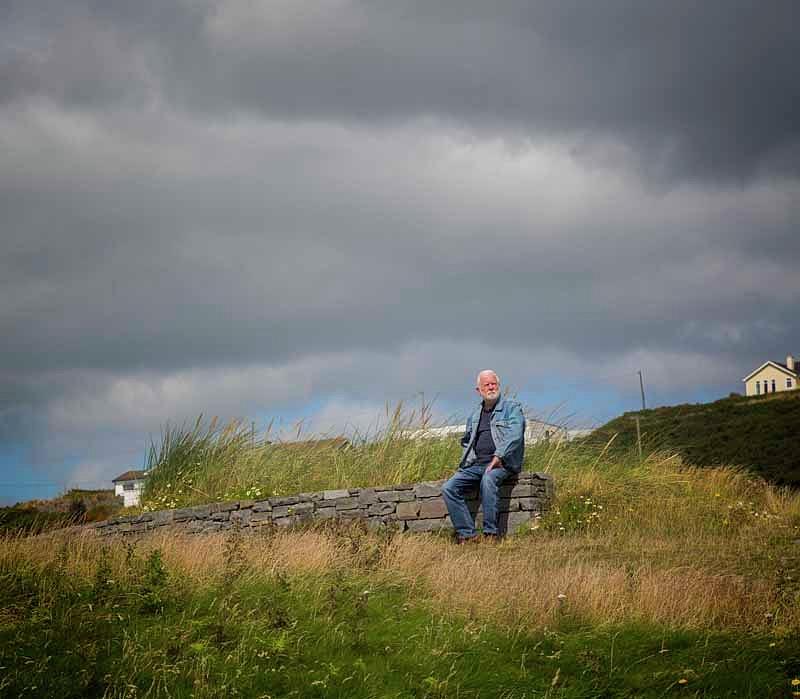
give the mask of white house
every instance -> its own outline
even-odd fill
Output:
[[[745,395],[750,396],[792,390],[797,390],[800,379],[800,373],[795,359],[791,354],[786,357],[786,364],[769,360],[765,362],[742,380],[745,384]]]
[[[532,444],[542,441],[548,441],[559,442],[570,441],[578,437],[587,435],[592,430],[582,429],[569,429],[562,425],[558,425],[527,417],[526,418],[525,443]],[[463,424],[420,429],[406,432],[405,436],[412,439],[428,439],[444,437],[451,435],[463,436],[467,425]]]
[[[113,481],[115,488],[115,496],[123,496],[123,502],[125,507],[139,506],[140,502],[140,496],[143,489],[147,475],[147,471],[133,470],[129,470],[116,477]]]

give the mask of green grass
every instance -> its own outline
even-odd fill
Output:
[[[636,445],[635,417],[639,416],[645,451],[668,451],[680,454],[685,462],[698,466],[741,466],[771,482],[781,485],[800,486],[800,440],[797,435],[800,424],[800,391],[789,391],[765,396],[743,398],[736,396],[705,404],[671,406],[623,414],[597,430],[585,440],[597,447],[616,435],[611,452],[632,450]]]
[[[121,499],[114,497],[113,490],[99,490],[71,489],[59,496],[48,500],[34,500],[22,504],[18,503],[12,507],[0,508],[0,534],[8,535],[36,533],[83,523],[104,520],[118,513],[122,507]]]
[[[106,697],[461,697],[649,697],[672,696],[719,697],[786,697],[792,680],[800,673],[800,642],[797,637],[778,639],[766,633],[747,635],[721,631],[682,630],[651,624],[588,624],[565,613],[548,629],[508,628],[490,621],[443,612],[390,576],[378,573],[374,559],[322,574],[253,571],[230,579],[221,574],[198,582],[165,565],[157,548],[148,554],[94,549],[84,576],[69,575],[69,559],[87,555],[65,542],[45,568],[6,561],[1,570],[3,614],[0,630],[0,692],[3,696]]]
[[[526,468],[554,474],[557,498],[537,526],[498,546],[455,547],[445,536],[370,534],[356,527],[190,537],[156,533],[135,544],[127,540],[104,542],[93,533],[0,538],[0,696],[113,697],[505,697],[787,697],[800,686],[800,493],[771,485],[741,469],[687,466],[675,453],[651,453],[641,462],[635,452],[585,444],[531,446],[526,452]],[[459,458],[456,440],[415,441],[404,438],[401,418],[390,430],[344,447],[339,443],[269,444],[238,424],[170,429],[152,450],[147,505],[154,508],[216,499],[412,481],[447,476]]]
[[[150,473],[143,496],[147,509],[161,509],[222,499],[255,498],[335,488],[358,487],[414,482],[446,477],[460,457],[459,440],[410,440],[403,433],[415,420],[414,414],[404,415],[399,407],[387,414],[389,426],[376,434],[351,437],[343,447],[341,439],[310,439],[306,441],[271,443],[269,430],[266,435],[254,435],[249,425],[238,421],[219,426],[214,419],[206,425],[200,417],[192,426],[166,426],[159,442],[150,446],[146,467]]]
[[[15,507],[0,508],[0,534],[24,534],[37,533],[51,529],[69,526],[78,522],[78,518],[67,512],[43,512],[33,509],[14,506]]]

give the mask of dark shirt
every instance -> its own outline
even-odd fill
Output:
[[[490,424],[492,412],[482,408],[479,423],[477,429],[477,435],[474,446],[476,457],[475,465],[484,466],[490,463],[495,453],[496,447],[491,434]]]

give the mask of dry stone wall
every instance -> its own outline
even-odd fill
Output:
[[[399,531],[426,532],[453,529],[441,492],[445,480],[371,488],[331,490],[258,500],[244,500],[214,503],[186,508],[151,512],[135,516],[122,516],[93,525],[101,535],[132,535],[167,527],[193,533],[207,533],[220,531],[236,526],[251,530],[266,526],[289,527],[316,521],[332,520],[349,521],[358,519],[365,520],[370,529],[388,527]],[[548,508],[554,494],[554,482],[549,474],[523,471],[518,477],[508,480],[500,487],[500,530],[511,534]],[[476,493],[468,502],[479,527],[483,519]]]

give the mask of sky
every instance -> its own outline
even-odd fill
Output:
[[[476,371],[490,366],[533,414],[585,428],[641,405],[638,370],[642,370],[648,406],[712,400],[743,389],[741,379],[764,361],[800,355],[800,92],[796,0],[645,3],[633,0],[457,1],[241,0],[1,0],[0,25],[0,503],[49,496],[69,486],[100,487],[126,469],[143,467],[146,449],[164,426],[213,415],[321,433],[374,429],[389,405],[433,402],[436,420],[453,421],[471,409]]]

